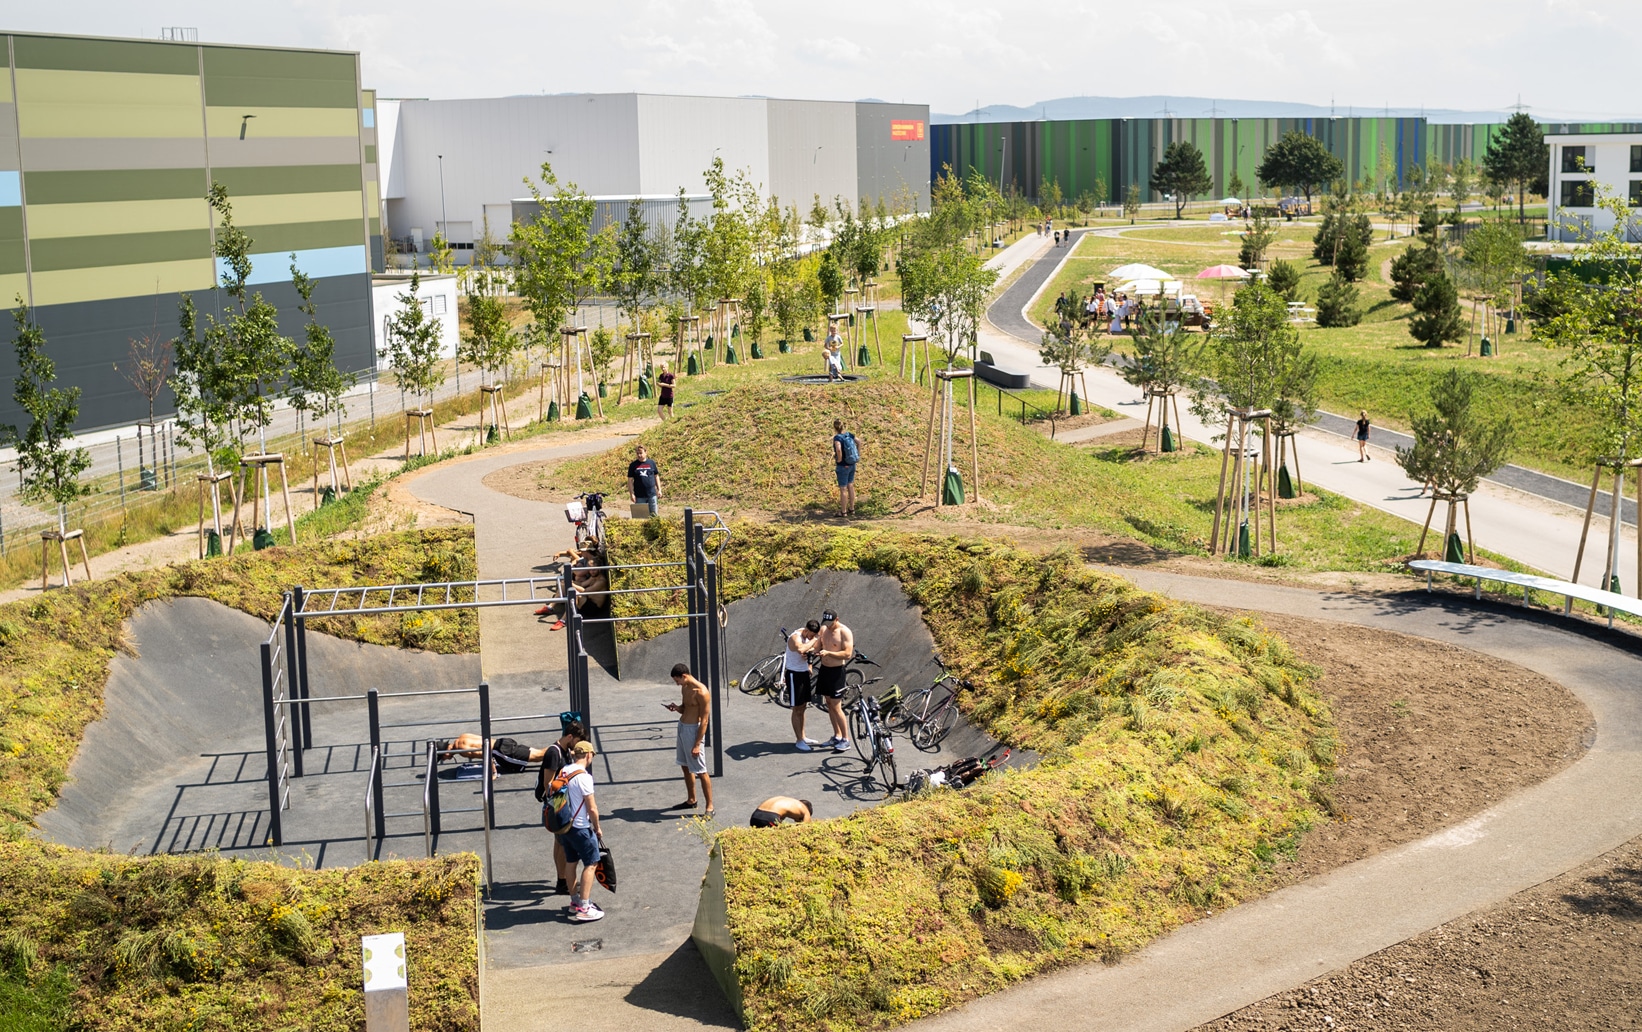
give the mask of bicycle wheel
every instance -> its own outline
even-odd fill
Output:
[[[783,685],[782,669],[784,656],[780,653],[762,659],[744,675],[739,686],[743,693],[751,695],[765,695],[779,697],[779,690]]]
[[[931,745],[938,745],[954,727],[958,718],[957,706],[955,700],[937,711],[928,722]]]
[[[860,670],[851,668],[844,672],[844,686],[841,698],[844,705],[849,708],[860,698],[865,676]]]
[[[894,712],[888,725],[897,730],[906,731],[915,723],[920,722],[927,716],[931,689],[926,687],[910,694]]]
[[[870,772],[874,756],[873,729],[868,724],[859,705],[849,709],[849,723],[852,742],[857,753]]]
[[[878,779],[886,797],[894,792],[898,784],[898,777],[895,758],[893,754],[880,751],[878,758]]]

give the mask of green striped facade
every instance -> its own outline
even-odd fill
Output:
[[[122,359],[131,336],[175,333],[176,299],[181,292],[199,293],[210,311],[219,276],[213,253],[215,217],[206,199],[213,181],[227,188],[235,224],[252,238],[252,281],[272,298],[289,290],[291,254],[303,270],[327,286],[317,294],[343,325],[360,325],[367,335],[350,343],[355,367],[369,365],[371,241],[380,235],[374,150],[374,97],[361,88],[358,55],[349,53],[23,34],[2,35],[6,66],[0,74],[0,298],[29,302],[50,339],[71,342],[75,352],[58,360],[60,374],[75,375],[103,426],[126,409],[117,377],[98,374]],[[0,399],[0,422],[10,415],[10,399]]]
[[[1388,171],[1403,184],[1412,168],[1469,160],[1480,165],[1492,135],[1502,127],[1495,123],[1463,124],[1432,123],[1420,118],[1346,117],[1294,119],[1217,118],[1179,119],[1117,119],[956,123],[931,125],[932,178],[948,168],[963,176],[973,170],[1027,197],[1036,198],[1044,181],[1056,182],[1067,200],[1087,193],[1106,203],[1119,203],[1132,183],[1139,186],[1146,201],[1162,199],[1150,189],[1150,173],[1172,142],[1189,141],[1204,153],[1214,184],[1210,195],[1224,197],[1235,174],[1250,193],[1260,190],[1255,172],[1269,146],[1290,130],[1316,136],[1343,163],[1352,186],[1370,188]],[[1602,131],[1591,124],[1564,131]]]

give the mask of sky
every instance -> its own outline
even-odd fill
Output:
[[[611,0],[596,4],[516,0],[354,2],[301,0],[261,3],[131,0],[1,0],[3,30],[157,38],[162,26],[197,27],[201,41],[358,50],[366,85],[389,97],[481,97],[544,92],[648,92],[921,102],[951,114],[990,104],[1026,104],[1066,96],[1174,95],[1288,101],[1370,110],[1384,106],[1499,109],[1521,104],[1542,118],[1642,118],[1642,92],[1634,75],[1642,28],[1634,3],[1617,0],[1316,0],[1306,7],[1279,0],[1151,0],[1145,3],[941,0]]]

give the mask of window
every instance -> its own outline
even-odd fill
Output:
[[[1638,180],[1632,179],[1629,184],[1629,206],[1634,207],[1642,207],[1642,180]]]
[[[1587,146],[1563,146],[1562,151],[1561,171],[1565,173],[1574,173],[1595,171],[1587,165]]]
[[[1630,172],[1635,173],[1642,173],[1642,145],[1632,145],[1630,148]]]
[[[1560,203],[1562,207],[1579,208],[1587,208],[1594,207],[1594,188],[1592,182],[1587,180],[1562,181]]]

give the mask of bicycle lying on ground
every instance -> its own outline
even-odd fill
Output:
[[[971,681],[958,678],[946,669],[940,657],[935,655],[934,661],[943,671],[929,686],[914,692],[889,710],[887,718],[892,725],[904,731],[915,746],[921,750],[935,749],[956,724],[959,717],[957,698],[962,692],[972,690],[974,686]],[[944,688],[937,701],[936,689]]]
[[[738,686],[743,693],[767,698],[784,708],[791,708],[793,704],[792,694],[785,673],[785,643],[791,634],[784,626],[777,634],[783,643],[783,650],[759,660],[741,679]],[[858,696],[866,675],[857,667],[864,665],[879,665],[858,651],[846,665],[844,676],[845,686],[842,698],[846,707]],[[825,710],[824,698],[817,692],[812,692],[812,705],[819,709]],[[816,675],[819,661],[811,658],[810,665],[812,680]]]
[[[1006,746],[1001,751],[986,759],[970,757],[931,769],[918,769],[908,774],[904,796],[909,797],[927,789],[940,788],[963,789],[1007,761],[1012,751]]]

